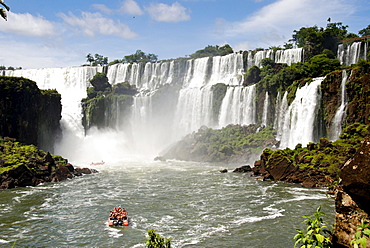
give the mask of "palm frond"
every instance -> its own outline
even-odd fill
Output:
[[[0,4],[3,5],[6,10],[9,11],[10,9],[4,2],[3,0],[0,0]]]
[[[7,14],[5,10],[1,8],[0,9],[0,15],[3,19],[7,20]]]

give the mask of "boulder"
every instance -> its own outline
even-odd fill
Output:
[[[370,171],[370,137],[366,137],[361,143],[361,145],[353,157],[346,162],[341,169],[341,185],[336,189],[335,198],[335,208],[336,212],[334,229],[332,239],[334,247],[351,247],[350,243],[354,236],[362,220],[370,221]]]
[[[242,173],[250,172],[252,171],[252,167],[251,169],[250,165],[244,165],[246,166],[242,166],[238,168],[237,167],[234,171],[233,169],[233,172]]]
[[[342,183],[344,191],[350,195],[361,208],[370,213],[370,155],[370,137],[366,137],[362,142],[361,146],[356,153],[353,158],[347,161],[341,170],[341,175]]]

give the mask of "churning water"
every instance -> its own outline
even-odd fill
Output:
[[[157,233],[167,238],[171,238],[173,247],[292,247],[296,228],[305,228],[302,216],[312,214],[320,204],[328,216],[327,221],[333,224],[334,212],[334,203],[332,198],[328,198],[324,189],[308,189],[295,185],[256,180],[248,174],[228,173],[219,173],[220,169],[227,168],[231,171],[234,167],[212,164],[172,161],[163,162],[127,162],[106,163],[97,167],[100,173],[88,175],[57,183],[50,183],[32,187],[0,191],[0,247],[11,247],[14,243],[16,247],[144,247],[148,229],[155,229]],[[129,211],[130,225],[126,227],[108,227],[106,222],[110,210],[116,206],[124,207]]]

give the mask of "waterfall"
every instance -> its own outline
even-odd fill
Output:
[[[338,46],[337,57],[343,65],[349,66],[358,62],[360,58],[367,59],[367,42],[363,43],[364,42],[355,42],[349,45],[345,44],[341,44]]]
[[[261,61],[266,58],[272,59],[275,63],[284,63],[290,65],[293,63],[303,62],[304,56],[304,52],[303,48],[295,48],[293,49],[277,50],[271,49],[265,50],[261,50],[256,52],[248,51],[247,62],[247,69],[248,69],[254,65],[260,67],[262,67]]]
[[[269,95],[268,92],[266,92],[265,97],[263,109],[262,119],[262,123],[261,124],[266,127],[267,125],[268,108],[269,99]]]
[[[258,67],[262,67],[261,61],[266,58],[274,59],[274,57],[273,50],[271,49],[268,50],[265,50],[257,51],[253,58],[253,65],[256,65]]]
[[[24,77],[35,81],[40,89],[55,89],[60,93],[62,97],[61,101],[62,105],[62,118],[61,123],[64,134],[62,135],[75,135],[80,137],[84,136],[84,131],[81,120],[82,120],[82,114],[81,99],[87,97],[86,88],[90,86],[89,80],[91,80],[96,73],[102,71],[102,67],[70,67],[66,68],[58,68],[36,69],[31,69],[7,71],[7,76]]]
[[[276,51],[275,60],[276,63],[287,63],[285,64],[291,65],[292,63],[303,62],[303,58],[304,50],[301,48],[296,48],[294,49],[278,50]]]
[[[347,73],[344,69],[342,72],[341,91],[341,102],[332,121],[330,129],[329,138],[330,140],[334,141],[338,139],[342,131],[342,124],[346,113],[347,105],[346,87],[347,77]]]
[[[244,79],[244,62],[248,66],[255,64],[259,66],[263,58],[269,58],[282,63],[301,62],[303,49],[294,49],[279,51],[271,49],[254,53],[248,52],[247,61],[243,61],[243,54],[239,53],[195,59],[184,59],[156,62],[124,64],[120,63],[104,67],[76,67],[7,71],[7,76],[22,76],[35,81],[41,89],[55,89],[61,93],[63,107],[61,124],[63,129],[63,141],[55,146],[56,153],[70,159],[80,161],[91,160],[106,160],[134,155],[153,157],[160,151],[187,134],[197,130],[203,125],[214,128],[219,128],[232,124],[248,125],[257,123],[256,90],[256,85],[242,86]],[[82,126],[81,99],[86,97],[86,88],[90,86],[89,80],[98,72],[102,72],[103,68],[107,73],[108,81],[113,85],[124,81],[136,86],[139,92],[134,98],[134,103],[128,116],[123,116],[116,120],[116,129],[108,128],[104,129],[90,128],[86,134]],[[312,131],[314,127],[313,116],[318,107],[319,95],[317,88],[313,88],[319,82],[315,81],[309,85],[298,90],[296,99],[289,107],[287,101],[287,93],[277,97],[275,119],[269,117],[269,103],[271,96],[266,92],[262,116],[262,123],[266,126],[270,121],[276,127],[279,138],[284,145],[291,146],[299,142],[313,141],[317,138]],[[224,98],[223,98],[216,123],[212,107],[212,86],[219,83],[224,83],[228,87]],[[121,106],[113,106],[118,117],[121,112]],[[298,135],[303,133],[312,136],[303,138]],[[305,113],[302,117],[300,112]]]
[[[284,115],[283,125],[279,126],[280,140],[280,148],[286,148],[284,147],[294,148],[298,142],[305,146],[310,142],[318,141],[317,117],[320,106],[321,93],[319,87],[324,78],[320,77],[321,78],[316,78],[309,84],[308,84],[296,90],[296,97],[290,105],[287,111],[281,111]]]
[[[280,92],[278,95],[276,101],[276,105],[275,116],[274,129],[278,130],[277,131],[277,139],[280,140],[282,139],[285,123],[286,119],[285,116],[288,110],[289,105],[288,104],[287,98],[288,92],[285,92],[281,100],[280,96]]]
[[[255,97],[256,93],[255,89],[255,85],[245,87],[228,87],[226,94],[222,102],[220,111],[219,122],[219,127],[224,127],[230,124],[236,124],[247,125],[256,123],[256,114]]]

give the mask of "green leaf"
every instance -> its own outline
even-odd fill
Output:
[[[315,234],[316,239],[321,243],[323,243],[323,242],[325,238],[323,235],[319,234]]]
[[[368,237],[370,237],[370,230],[368,229],[364,230],[363,229],[363,234],[367,236]]]
[[[367,242],[367,240],[364,236],[362,239],[361,237],[358,241],[358,243],[364,248],[368,246],[366,246]]]

